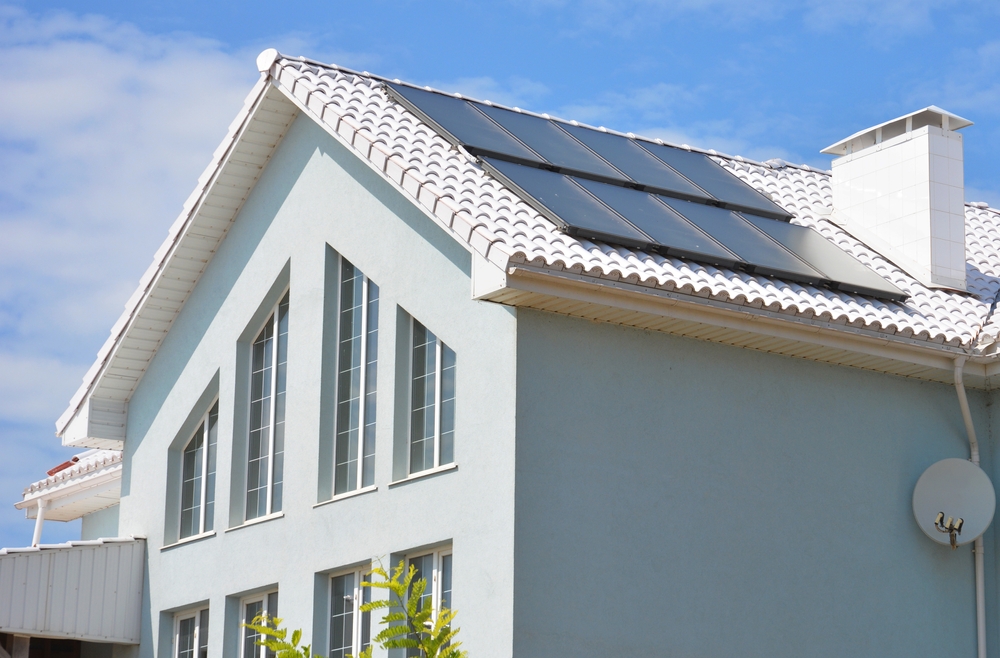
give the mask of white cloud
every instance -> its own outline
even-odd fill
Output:
[[[69,453],[53,436],[55,418],[62,412],[152,257],[258,75],[253,53],[229,54],[216,42],[185,36],[156,36],[101,17],[57,12],[40,17],[19,9],[0,6],[0,88],[4,89],[0,103],[0,185],[0,374],[0,439],[9,467],[0,468],[0,545],[17,545],[31,529],[7,503],[18,499],[22,488]]]

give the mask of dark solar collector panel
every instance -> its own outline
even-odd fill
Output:
[[[750,224],[735,211],[660,196],[661,201],[685,217],[746,262],[748,270],[760,274],[778,276],[788,275],[797,280],[818,284],[823,280],[824,276]]]
[[[789,214],[704,154],[576,126],[393,83],[385,83],[394,98],[429,123],[444,136],[479,157],[485,168],[568,234],[601,241],[856,293],[903,301],[907,295],[811,229],[787,223]]]
[[[570,177],[562,174],[491,158],[483,158],[484,164],[513,187],[524,193],[524,200],[532,204],[537,210],[573,235],[644,249],[649,247],[653,240],[596,199]]]
[[[849,292],[903,300],[905,293],[810,228],[748,215],[744,218],[792,251],[824,275],[832,287]]]
[[[431,120],[439,131],[450,135],[460,144],[474,147],[481,152],[499,154],[543,165],[543,160],[483,114],[477,110],[475,105],[466,101],[443,94],[423,90],[404,85],[386,83],[400,101],[412,111]]]
[[[635,142],[709,193],[725,207],[732,209],[745,210],[768,217],[787,219],[790,215],[756,190],[741,180],[704,154],[674,147],[642,141]]]
[[[637,183],[645,187],[650,187],[686,199],[709,200],[711,196],[639,146],[630,138],[587,128],[560,123],[560,128],[568,132],[601,156]]]
[[[658,245],[657,250],[668,255],[690,258],[732,268],[741,260],[687,220],[665,205],[659,202],[655,196],[645,192],[578,178],[578,183],[646,234]]]
[[[557,168],[571,170],[625,183],[628,179],[557,126],[555,122],[542,118],[509,110],[483,105],[477,105],[480,110]]]

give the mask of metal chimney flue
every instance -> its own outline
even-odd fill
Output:
[[[834,211],[832,219],[925,285],[938,288],[966,289],[966,264],[963,153],[962,135],[956,131],[973,123],[933,105],[926,108],[859,132],[823,150],[827,154],[835,155],[832,180]]]

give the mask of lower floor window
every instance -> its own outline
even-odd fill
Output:
[[[361,586],[361,582],[369,576],[360,570],[333,576],[330,583],[330,631],[329,658],[345,658],[349,655],[356,656],[371,644],[371,613],[359,611],[360,605],[371,601],[371,588]]]
[[[208,636],[209,610],[205,608],[200,610],[181,613],[175,616],[175,658],[208,658]]]
[[[452,555],[451,548],[447,547],[436,551],[423,553],[407,557],[407,567],[413,566],[416,571],[414,581],[422,578],[426,579],[427,584],[417,608],[422,610],[426,605],[430,605],[433,612],[431,620],[436,621],[438,615],[442,609],[453,609],[452,582]],[[420,651],[416,649],[409,649],[406,656],[421,656]]]
[[[267,617],[269,624],[272,618],[278,615],[278,591],[273,591],[263,594],[244,598],[241,602],[243,624],[250,624],[263,615]],[[256,643],[263,638],[258,632],[251,628],[243,626],[242,630],[243,640],[241,648],[241,658],[274,658],[274,653],[269,649],[265,649]]]

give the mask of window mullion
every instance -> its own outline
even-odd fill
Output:
[[[271,359],[270,415],[268,433],[268,467],[266,489],[266,513],[270,514],[272,510],[275,435],[276,421],[275,417],[277,394],[278,351],[279,335],[279,315],[280,301],[274,308],[273,315]]]
[[[199,534],[205,531],[207,512],[207,479],[208,457],[209,419],[212,407],[207,411],[202,420],[203,427],[202,442],[202,464],[201,483],[200,500],[201,510],[198,530]],[[200,619],[196,622],[196,626],[200,623]]]
[[[440,445],[441,423],[442,361],[442,341],[438,337],[435,341],[435,374],[434,378],[435,386],[434,398],[435,402],[434,417],[434,462],[433,466],[436,467],[440,465]]]
[[[368,292],[368,278],[356,270],[356,276],[362,276],[361,323],[359,340],[360,344],[359,405],[359,420],[357,440],[358,460],[357,475],[355,485],[357,489],[361,487],[363,475],[364,449],[364,435],[366,420],[366,403],[367,342],[368,314],[367,306]]]

